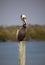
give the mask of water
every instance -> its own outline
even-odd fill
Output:
[[[32,41],[34,42],[28,42],[28,44],[26,44],[26,48],[27,58],[27,63],[25,64],[30,65],[45,65],[45,42],[44,41],[42,42],[36,42]]]
[[[30,42],[26,42],[26,65],[45,65],[45,41],[32,41]],[[16,42],[0,42],[0,65],[18,65],[18,43]]]

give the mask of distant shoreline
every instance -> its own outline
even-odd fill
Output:
[[[0,41],[1,42],[19,42],[17,41],[7,40],[5,41]],[[23,40],[26,41],[30,41],[28,42],[35,41],[45,41],[45,40]]]
[[[35,40],[40,41],[38,40],[43,40],[41,41],[45,40],[45,25],[36,25],[38,24],[34,25],[30,25],[29,23],[27,30],[26,37],[25,36],[25,41]],[[17,26],[19,25],[15,26],[10,26],[6,27],[0,26],[0,42],[2,41],[6,42],[4,41],[17,41],[16,36],[17,30],[22,26]]]

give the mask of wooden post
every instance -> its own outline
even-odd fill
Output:
[[[26,56],[25,53],[25,41],[20,41],[18,44],[18,64],[21,65],[25,65]]]

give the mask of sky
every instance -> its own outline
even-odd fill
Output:
[[[27,18],[27,23],[30,24],[40,24],[41,25],[45,24],[45,0],[0,0],[0,25],[5,25],[3,26],[12,25],[22,25],[21,17],[20,19],[21,14],[25,14]]]

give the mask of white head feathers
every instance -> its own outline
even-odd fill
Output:
[[[21,20],[24,22],[22,23],[26,23],[26,15],[22,14],[24,15],[21,15]]]

